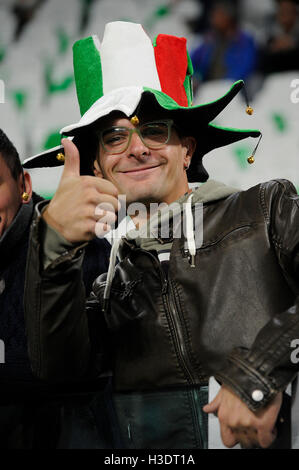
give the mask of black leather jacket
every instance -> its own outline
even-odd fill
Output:
[[[81,278],[82,247],[77,247],[63,255],[44,271],[40,268],[39,214],[33,225],[27,275],[25,304],[30,353],[33,369],[39,377],[56,381],[81,377],[94,369],[95,362],[104,370],[108,361],[114,368],[115,389],[119,392],[143,391],[175,386],[191,386],[206,383],[210,374],[231,387],[253,411],[263,406],[292,380],[299,366],[291,361],[291,341],[299,337],[299,197],[291,183],[283,179],[262,184],[223,199],[206,203],[203,210],[203,245],[197,250],[195,268],[191,267],[185,250],[183,237],[173,241],[168,274],[166,278],[155,253],[141,250],[133,241],[124,243],[121,263],[116,266],[111,292],[109,307],[103,316],[102,309],[106,275],[100,276],[94,283],[92,296],[87,303],[86,312],[93,320],[93,328],[88,327],[87,318],[84,314],[84,294]]]

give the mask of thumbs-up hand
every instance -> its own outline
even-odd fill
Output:
[[[63,139],[62,143],[64,147],[65,155],[65,163],[64,168],[58,188],[52,200],[43,213],[44,220],[63,236],[67,240],[72,243],[82,242],[91,240],[96,235],[100,237],[109,231],[109,224],[116,220],[116,213],[119,207],[118,196],[118,190],[111,182],[102,178],[91,176],[80,176],[80,157],[78,149],[73,142],[68,139]]]

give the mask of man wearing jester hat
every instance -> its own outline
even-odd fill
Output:
[[[214,102],[192,107],[191,66],[184,38],[158,34],[153,45],[141,25],[121,22],[107,24],[102,44],[95,35],[74,44],[74,69],[79,103],[82,116],[79,122],[61,129],[62,146],[27,160],[24,167],[65,165],[58,189],[51,202],[39,204],[33,225],[27,271],[26,310],[29,349],[33,370],[40,378],[56,382],[73,381],[113,371],[113,399],[124,448],[204,448],[208,446],[207,414],[217,414],[224,446],[265,447],[282,445],[279,429],[282,425],[281,411],[285,408],[284,390],[296,375],[297,367],[291,360],[291,343],[299,334],[298,286],[299,266],[299,199],[292,184],[284,179],[260,184],[246,191],[240,191],[209,179],[202,163],[203,156],[212,150],[247,137],[260,137],[260,131],[222,128],[211,123],[241,89],[244,82],[236,82],[226,94]],[[108,272],[94,281],[92,296],[86,302],[81,280],[81,267],[84,247],[95,236],[102,236],[115,225],[116,217],[118,226],[108,234],[112,247]],[[212,375],[222,387],[214,400],[208,404],[208,382]],[[119,216],[124,199],[129,218]],[[151,206],[164,203],[161,210],[151,213]],[[94,317],[94,328],[89,328],[89,317]],[[125,236],[121,237],[125,221]],[[170,229],[165,234],[165,222]]]

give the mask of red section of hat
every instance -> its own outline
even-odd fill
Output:
[[[188,102],[184,86],[184,82],[187,70],[187,64],[186,39],[168,35],[161,34],[156,37],[156,45],[154,48],[156,64],[162,91],[175,100],[180,106],[188,106]]]

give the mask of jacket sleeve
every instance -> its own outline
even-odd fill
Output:
[[[101,308],[99,300],[93,293],[86,303],[84,285],[82,279],[82,267],[85,244],[71,248],[61,254],[45,268],[43,258],[43,248],[41,244],[41,238],[42,224],[39,204],[31,228],[31,233],[27,260],[24,299],[24,306],[29,355],[33,372],[38,378],[52,382],[66,382],[93,378],[96,374],[96,354],[100,354],[98,347],[93,344],[92,339],[96,335],[92,333],[95,328],[100,330],[106,326],[99,321],[102,316],[98,312]]]
[[[235,348],[227,358],[227,365],[215,375],[219,381],[229,386],[248,406],[252,410],[256,410],[264,406],[280,391],[284,390],[293,379],[299,368],[299,361],[295,360],[294,347],[299,341],[299,204],[299,198],[293,185],[287,180],[277,180],[261,185],[260,202],[268,229],[269,237],[272,246],[276,253],[277,258],[286,279],[295,294],[296,299],[295,304],[291,305],[289,309],[273,317],[259,332],[250,350],[243,348]]]

